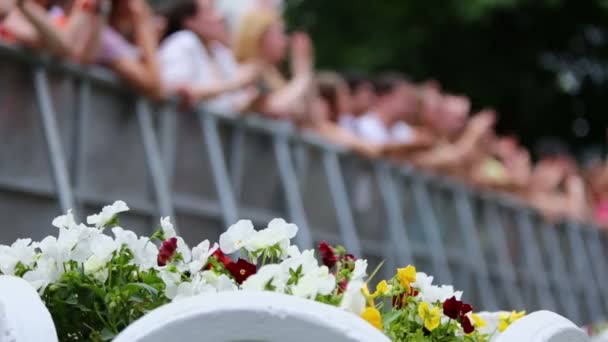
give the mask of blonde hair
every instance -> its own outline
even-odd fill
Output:
[[[260,55],[260,44],[263,36],[274,23],[281,19],[279,14],[273,10],[255,9],[248,12],[241,18],[236,30],[233,49],[235,57],[240,64],[250,60],[254,59]],[[286,83],[279,71],[274,67],[270,67],[263,73],[262,78],[272,91],[282,88]]]
[[[240,63],[250,60],[259,56],[260,43],[263,35],[270,27],[274,23],[280,18],[275,11],[256,9],[248,12],[241,18],[236,30],[236,33],[234,41],[234,53],[237,60]]]

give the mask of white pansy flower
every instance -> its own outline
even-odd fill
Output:
[[[20,263],[24,266],[30,266],[34,263],[36,255],[35,246],[31,244],[32,239],[19,239],[10,246],[0,246],[0,271],[5,275],[12,275],[15,273],[15,269],[18,263]]]
[[[220,235],[219,243],[221,249],[223,253],[228,254],[234,253],[244,247],[245,245],[252,237],[256,232],[252,223],[250,220],[242,220],[229,227],[227,231]]]
[[[335,287],[336,282],[334,276],[329,273],[329,269],[325,266],[322,266],[313,271],[306,273],[291,289],[294,296],[315,300],[314,299],[319,295],[329,295]]]
[[[109,271],[107,267],[106,268],[107,262],[100,257],[96,255],[92,255],[83,265],[85,274],[94,276],[93,277],[101,283],[105,283],[109,275]]]
[[[165,285],[165,293],[166,297],[170,299],[174,299],[177,295],[179,286],[182,282],[181,277],[181,273],[177,272],[173,272],[166,268],[162,268],[159,272],[159,275]],[[186,291],[186,288],[183,288],[182,291]]]
[[[286,286],[287,278],[279,265],[275,264],[264,265],[257,273],[249,277],[241,286],[242,290],[257,291],[265,291],[268,285],[274,288],[276,292],[283,292]]]
[[[368,264],[367,260],[363,259],[359,259],[355,261],[354,271],[353,269],[353,271],[351,281],[356,280],[364,280],[364,279],[367,275],[367,270]]]
[[[227,276],[223,274],[219,275],[212,271],[205,271],[200,273],[201,278],[205,280],[205,281],[219,292],[230,291],[234,291],[238,290],[238,287],[232,279]]]
[[[111,230],[115,236],[115,242],[118,249],[125,245],[134,255],[133,263],[141,267],[139,269],[149,269],[157,266],[158,247],[147,238],[144,237],[138,238],[134,232],[126,230],[120,227],[115,227]]]
[[[159,251],[156,245],[151,242],[148,238],[141,237],[134,243],[129,248],[134,256],[133,263],[137,265],[142,269],[146,270],[152,268],[157,267],[157,259]]]
[[[269,224],[267,228],[256,232],[251,239],[246,242],[245,248],[250,252],[254,252],[277,245],[279,245],[281,252],[281,257],[283,258],[287,257],[291,239],[297,234],[298,228],[295,224],[291,224],[282,219],[273,219]]]
[[[61,276],[62,273],[55,260],[48,258],[43,258],[37,261],[37,266],[35,269],[24,274],[23,279],[29,282],[33,287],[39,291],[39,293],[43,293],[47,286],[52,283],[57,281]]]
[[[349,282],[349,283],[341,301],[340,308],[344,310],[355,314],[359,316],[365,310],[366,300],[364,296],[361,291],[364,285],[363,281],[356,281],[358,280]]]
[[[486,326],[482,327],[476,327],[476,331],[480,334],[493,335],[492,341],[495,341],[502,334],[498,330],[501,315],[509,315],[511,312],[499,311],[497,312],[478,312],[477,315],[486,322]]]
[[[192,259],[188,267],[191,274],[194,274],[202,270],[202,269],[207,263],[209,257],[218,249],[218,245],[214,244],[210,249],[210,244],[209,240],[205,240],[198,245],[192,249]]]
[[[77,226],[72,211],[72,209],[69,209],[66,215],[59,216],[55,218],[52,222],[53,227],[69,229]]]
[[[432,284],[434,278],[422,272],[418,272],[416,276],[416,281],[411,285],[419,290],[417,297],[423,301],[428,303],[432,305],[438,302],[443,302],[448,299],[454,296],[458,300],[460,300],[462,296],[462,291],[454,291],[453,286],[446,285],[438,286]]]
[[[172,299],[172,301],[178,301],[182,300],[187,299],[194,296],[196,293],[196,288],[198,284],[194,284],[193,282],[183,282],[177,286],[175,290],[175,294]]]
[[[192,260],[192,256],[190,248],[188,246],[182,237],[177,237],[177,248],[176,252],[181,254],[181,255],[183,259],[183,263],[188,264]]]
[[[176,295],[173,299],[173,301],[177,301],[185,299],[204,293],[223,291],[229,291],[237,289],[236,285],[225,275],[216,276],[212,271],[206,271],[195,275],[190,282],[183,282],[177,286]]]
[[[124,228],[119,227],[116,227],[112,228],[113,235],[114,233],[116,243],[121,247],[124,245],[126,246],[130,246],[137,242],[138,238],[136,234],[134,232],[127,230],[122,229]]]
[[[164,217],[160,219],[161,228],[163,232],[165,239],[168,239],[176,236],[176,232],[173,225],[170,220],[170,217]]]
[[[446,300],[452,297],[456,297],[457,300],[460,300],[462,296],[462,291],[454,291],[453,286],[444,285],[440,286],[431,285],[421,290],[417,297],[426,302],[430,304],[434,304],[438,302],[442,303]]]
[[[411,286],[418,289],[422,291],[426,288],[430,286],[432,286],[432,284],[434,277],[430,276],[423,272],[418,272],[416,275],[416,281],[411,284]]]
[[[98,228],[102,228],[118,214],[122,212],[128,212],[129,208],[124,201],[116,201],[111,205],[105,206],[99,214],[95,214],[87,217],[87,224],[94,225]]]
[[[314,250],[306,250],[300,253],[296,246],[295,250],[291,247],[288,253],[290,257],[283,261],[280,265],[282,269],[285,274],[289,274],[289,269],[296,271],[301,265],[302,269],[302,274],[305,274],[309,272],[318,268],[318,262],[314,255]]]

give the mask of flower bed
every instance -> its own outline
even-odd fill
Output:
[[[119,226],[119,214],[129,209],[123,201],[103,208],[102,212],[87,218],[87,225],[76,223],[71,212],[52,221],[58,232],[57,236],[50,236],[37,243],[22,238],[10,246],[0,246],[0,270],[2,274],[22,277],[38,290],[53,318],[61,341],[108,341],[146,313],[172,301],[180,301],[202,293],[232,291],[273,291],[335,306],[361,317],[396,341],[489,341],[522,316],[524,312],[499,315],[492,323],[475,314],[472,306],[461,301],[462,292],[455,291],[452,286],[433,286],[433,277],[417,271],[413,265],[397,269],[394,278],[379,281],[373,292],[367,287],[379,267],[368,277],[368,262],[351,255],[342,246],[331,246],[324,242],[319,245],[321,264],[315,256],[315,250],[300,250],[289,242],[297,235],[298,227],[279,218],[272,221],[263,230],[256,230],[250,221],[239,221],[219,237],[219,244],[206,240],[191,249],[181,237],[177,236],[169,218],[161,218],[159,230],[149,238],[140,236]]]

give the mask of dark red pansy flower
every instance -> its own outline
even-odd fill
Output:
[[[399,309],[403,308],[403,307],[406,302],[406,293],[402,293],[401,295],[395,296],[392,297],[392,306],[397,309]]]
[[[339,282],[338,287],[338,293],[344,293],[342,292],[346,291],[348,284],[348,280],[346,277],[342,279],[343,280]]]
[[[165,266],[173,256],[177,249],[177,238],[172,237],[161,244],[157,258],[157,264],[160,266]]]
[[[445,301],[443,304],[443,313],[448,317],[455,320],[458,319],[462,305],[462,302],[457,300],[454,296]]]
[[[347,262],[350,261],[355,262],[357,260],[355,256],[351,254],[345,254],[343,258],[343,260]]]
[[[323,264],[329,268],[332,268],[336,263],[338,261],[338,257],[333,248],[325,241],[324,241],[320,243],[319,248],[320,253],[321,251]]]
[[[475,329],[473,325],[468,316],[462,316],[461,325],[465,334],[471,334]]]
[[[220,262],[226,266],[227,266],[232,263],[232,260],[226,255],[218,248],[213,254],[214,257]]]
[[[238,284],[242,284],[247,278],[256,273],[257,269],[256,265],[252,264],[247,261],[243,259],[239,259],[236,263],[231,262],[225,266],[235,279]]]
[[[473,307],[469,304],[467,304],[463,303],[460,308],[459,313],[461,317],[463,317],[468,313],[473,311]]]

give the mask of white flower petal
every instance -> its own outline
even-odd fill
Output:
[[[253,223],[249,220],[242,220],[229,227],[227,231],[221,234],[219,241],[220,249],[226,254],[230,254],[235,252],[243,248],[256,232],[254,228]]]

